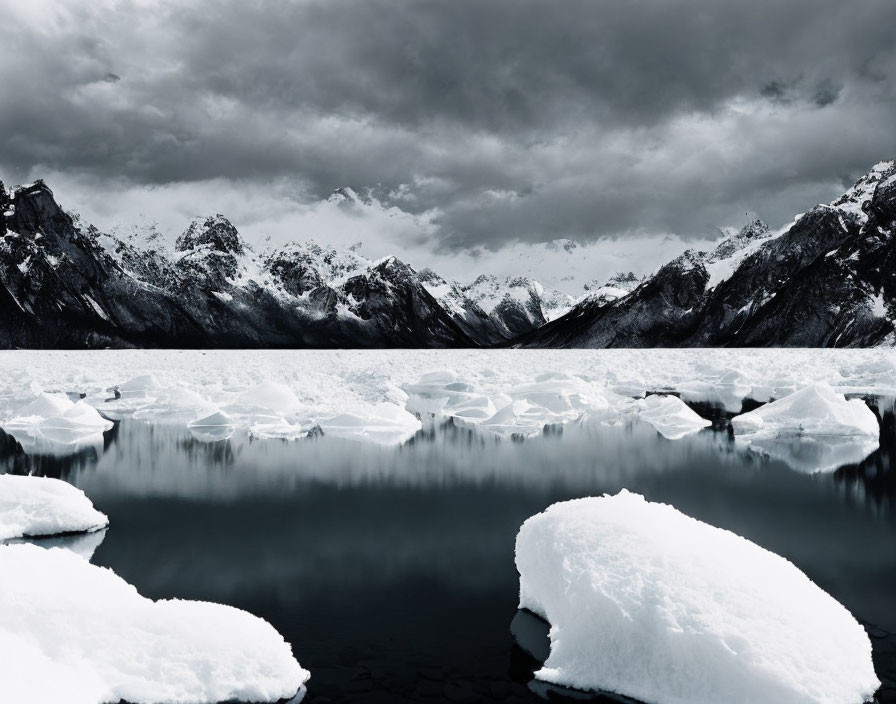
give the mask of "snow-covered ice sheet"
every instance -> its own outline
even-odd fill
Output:
[[[0,474],[0,541],[27,536],[47,536],[68,533],[98,531],[108,525],[108,518],[95,508],[84,492],[68,483],[54,478]]]
[[[135,704],[237,701],[274,702],[294,696],[309,676],[294,658],[290,647],[268,622],[233,607],[203,602],[146,599],[109,569],[94,566],[71,551],[59,548],[45,549],[32,545],[0,545],[0,653],[0,701],[36,704],[95,704],[124,700]]]
[[[847,399],[828,384],[819,382],[808,386],[747,413],[734,417],[731,422],[737,441],[753,450],[785,460],[794,468],[809,472],[831,471],[845,464],[859,462],[878,448],[880,431],[878,419],[862,399]]]
[[[536,678],[581,689],[610,691],[656,704],[754,704],[759,701],[780,704],[859,704],[870,699],[880,684],[872,666],[870,639],[852,615],[790,562],[730,532],[700,522],[667,505],[652,503],[624,490],[618,495],[561,502],[524,522],[516,541],[516,562],[520,575],[520,604],[550,622],[550,655]]]
[[[718,350],[425,350],[367,351],[196,351],[160,350],[0,352],[0,426],[20,438],[27,451],[39,451],[30,443],[42,419],[63,417],[70,410],[50,408],[28,419],[19,412],[42,393],[69,404],[65,394],[86,395],[77,405],[84,412],[73,429],[56,421],[45,426],[46,434],[82,433],[96,442],[97,433],[88,435],[87,415],[98,429],[101,422],[87,410],[94,406],[104,418],[125,418],[190,427],[198,438],[214,440],[228,437],[229,432],[243,429],[260,438],[298,438],[317,431],[380,444],[401,444],[429,422],[447,419],[501,437],[526,437],[584,417],[602,422],[632,415],[629,400],[649,393],[680,394],[685,402],[717,403],[732,412],[739,412],[745,398],[765,402],[822,381],[840,393],[865,394],[896,398],[896,352],[888,349],[854,350]]]

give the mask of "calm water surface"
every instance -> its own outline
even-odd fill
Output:
[[[112,522],[92,562],[110,567],[147,596],[214,600],[243,608],[267,619],[289,640],[299,661],[313,672],[305,702],[498,701],[562,701],[571,695],[545,691],[531,681],[535,661],[516,644],[509,628],[516,615],[518,579],[513,560],[514,539],[521,522],[553,502],[628,488],[714,525],[727,528],[787,557],[854,613],[872,633],[879,677],[890,680],[896,668],[896,649],[888,633],[896,631],[896,487],[891,460],[896,437],[892,415],[884,417],[882,448],[860,465],[812,476],[736,448],[725,430],[708,430],[678,441],[666,441],[648,426],[574,428],[521,443],[493,441],[450,426],[419,434],[408,446],[390,449],[320,438],[295,442],[251,441],[242,435],[210,445],[182,430],[125,421],[108,434],[104,451],[63,459],[25,457],[8,437],[2,442],[0,471],[33,471],[62,477],[81,487]],[[892,681],[887,682],[878,700],[896,701]]]

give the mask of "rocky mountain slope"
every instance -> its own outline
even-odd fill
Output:
[[[518,345],[540,347],[767,346],[868,346],[894,343],[893,311],[896,295],[896,162],[881,162],[841,197],[797,217],[792,224],[773,234],[762,222],[754,222],[710,252],[688,251],[661,268],[626,295],[609,301],[587,296],[566,315],[517,340]]]
[[[463,347],[509,345],[533,347],[776,346],[866,346],[896,343],[896,162],[881,162],[835,202],[817,206],[775,232],[758,220],[731,234],[710,251],[687,251],[643,279],[630,272],[588,285],[579,300],[525,277],[503,279],[483,274],[467,285],[448,281],[429,269],[419,271],[393,257],[371,262],[353,249],[339,250],[310,242],[257,253],[223,215],[193,221],[168,252],[155,236],[119,238],[80,224],[60,207],[43,181],[8,191],[0,186],[0,347]]]

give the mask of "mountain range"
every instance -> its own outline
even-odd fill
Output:
[[[790,224],[773,232],[758,219],[728,236],[711,251],[687,251],[645,278],[627,272],[589,285],[578,299],[522,276],[504,279],[484,274],[467,284],[446,280],[430,269],[417,270],[393,256],[372,262],[353,249],[341,250],[311,242],[256,252],[223,214],[194,220],[169,251],[155,236],[121,238],[82,224],[61,208],[44,181],[0,191],[0,348],[200,347],[446,347],[869,346],[895,343],[893,311],[896,297],[896,162],[881,162],[838,199],[797,216]]]

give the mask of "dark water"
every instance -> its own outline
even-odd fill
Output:
[[[407,447],[388,449],[324,438],[289,443],[238,438],[212,444],[199,442],[183,431],[124,421],[109,433],[104,451],[62,460],[24,457],[8,438],[0,447],[2,470],[60,475],[83,488],[112,523],[92,561],[112,568],[147,596],[204,599],[233,604],[268,619],[291,643],[299,661],[313,672],[305,702],[499,701],[512,702],[562,700],[567,696],[544,691],[530,681],[535,662],[516,645],[509,630],[517,608],[517,578],[513,557],[515,535],[522,521],[555,501],[629,488],[709,523],[732,530],[791,560],[865,623],[873,637],[878,675],[887,681],[878,700],[894,701],[896,603],[896,470],[891,465],[896,436],[893,417],[884,418],[882,449],[860,464],[823,475],[808,475],[735,448],[726,432],[708,430],[678,441],[667,441],[645,424],[616,428],[574,428],[521,443],[492,441],[449,427],[419,435]]]

